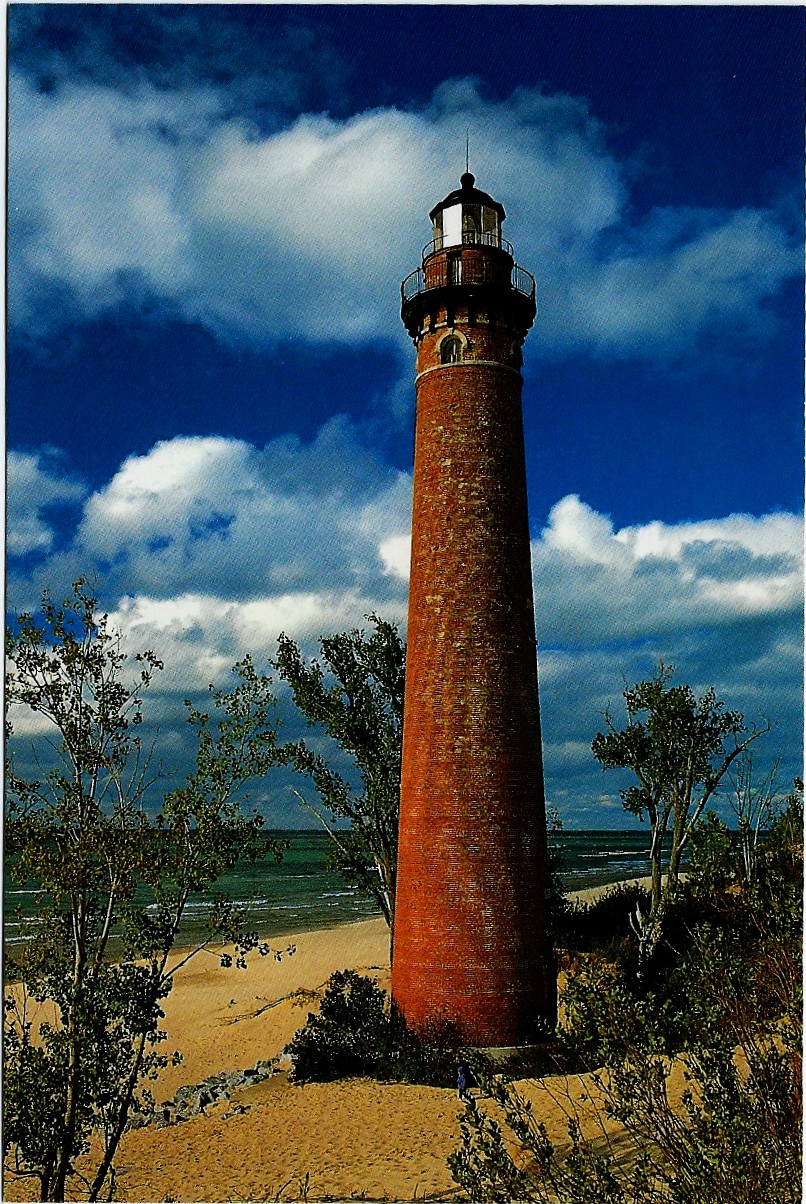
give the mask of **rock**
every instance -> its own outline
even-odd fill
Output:
[[[127,1130],[136,1129],[146,1126],[152,1121],[152,1114],[142,1113],[137,1112],[130,1115],[127,1120]]]
[[[127,1128],[138,1128],[153,1123],[158,1127],[184,1122],[199,1114],[203,1114],[206,1108],[229,1097],[231,1093],[240,1087],[265,1080],[277,1072],[277,1059],[269,1060],[259,1060],[253,1067],[210,1075],[200,1083],[193,1085],[184,1085],[178,1088],[172,1100],[166,1101],[153,1113],[137,1113],[129,1119]],[[233,1111],[240,1113],[245,1110],[244,1105],[235,1105]]]

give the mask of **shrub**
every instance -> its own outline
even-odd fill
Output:
[[[512,1158],[501,1127],[471,1100],[462,1119],[462,1146],[448,1158],[454,1179],[473,1201],[525,1200],[549,1204],[725,1204],[794,1204],[801,1199],[801,1001],[797,963],[780,968],[776,979],[786,989],[779,1001],[778,1020],[760,1024],[739,980],[717,970],[709,980],[713,998],[704,1000],[704,1026],[700,1039],[681,1058],[688,1085],[680,1107],[673,1106],[667,1092],[668,1059],[658,1050],[651,1009],[629,993],[612,969],[595,960],[587,978],[574,985],[590,1038],[605,1059],[607,1070],[592,1075],[602,1116],[620,1123],[622,1131],[611,1145],[602,1124],[596,1142],[582,1136],[569,1094],[569,1145],[557,1151],[532,1104],[506,1083],[490,1079],[482,1085],[501,1107],[505,1126],[521,1150],[517,1162]],[[702,946],[699,951],[705,965],[716,951]],[[547,1090],[555,1101],[561,1089],[556,1080]]]
[[[458,1063],[478,1060],[463,1047],[450,1025],[435,1026],[422,1032],[413,1032],[375,981],[346,969],[331,976],[318,1013],[309,1013],[305,1025],[296,1033],[286,1050],[292,1061],[291,1079],[296,1082],[327,1081],[359,1076],[440,1086],[455,1086]]]
[[[292,1061],[291,1078],[297,1082],[317,1081],[324,1082],[352,1076],[375,1074],[379,1066],[388,1056],[390,1017],[385,1010],[385,994],[373,980],[361,976],[353,971],[347,970],[332,974],[318,1013],[310,1013],[303,1028],[297,1032],[286,1050]]]
[[[580,952],[601,952],[613,960],[621,961],[632,956],[632,932],[630,921],[638,906],[647,907],[650,893],[637,882],[617,884],[591,903],[575,903],[562,915],[557,934],[557,944],[561,947]]]

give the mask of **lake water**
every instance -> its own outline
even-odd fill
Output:
[[[368,918],[378,914],[372,902],[347,885],[338,873],[326,868],[330,842],[325,832],[312,831],[275,833],[290,842],[279,865],[270,858],[252,865],[241,865],[218,882],[217,889],[248,908],[248,928],[269,937],[285,933],[322,928]],[[576,890],[649,874],[649,832],[641,829],[630,831],[564,831],[550,835],[550,845],[560,859],[560,876],[565,890]],[[23,915],[30,915],[36,895],[31,882],[22,890],[4,876],[5,940],[13,944],[20,928],[14,911],[21,906]],[[208,902],[202,895],[189,903],[180,942],[194,940],[201,930]]]

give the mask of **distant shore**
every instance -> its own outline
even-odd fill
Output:
[[[315,938],[316,950],[324,940],[335,950],[354,948],[349,933],[369,931],[368,926],[381,925],[388,938],[388,930],[381,916],[374,916],[370,918],[341,920],[328,926],[301,929],[287,933],[265,937],[272,950],[281,952],[291,946],[298,947],[301,941],[307,943],[308,938]],[[630,878],[565,892],[564,897],[571,903],[591,904],[609,893],[626,886],[636,885],[648,890],[651,886],[651,878],[647,877]],[[170,964],[175,964],[186,957],[192,949],[185,945],[176,945],[173,951]],[[217,958],[222,951],[231,951],[231,947],[214,946],[200,954],[205,958]],[[388,949],[386,963],[388,967]]]
[[[651,877],[628,878],[613,882],[578,890],[565,892],[565,898],[571,902],[592,903],[610,892],[625,886],[639,886],[647,890],[651,888]]]

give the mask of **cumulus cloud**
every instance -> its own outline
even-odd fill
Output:
[[[311,444],[285,436],[260,449],[240,440],[221,437],[179,437],[156,444],[147,454],[127,457],[110,481],[87,497],[71,544],[28,573],[18,571],[9,578],[12,605],[32,605],[36,588],[66,589],[78,574],[101,580],[106,600],[127,599],[126,627],[135,621],[145,631],[147,616],[156,635],[179,641],[182,664],[190,670],[200,640],[214,639],[222,655],[234,659],[258,640],[265,648],[281,629],[306,637],[376,609],[405,614],[405,584],[389,572],[383,548],[406,536],[410,521],[411,476],[390,468],[357,441],[348,422],[337,418],[326,424]],[[212,656],[206,660],[218,671],[223,663]]]
[[[730,214],[656,211],[606,257],[581,265],[583,277],[557,313],[567,339],[573,340],[586,330],[594,349],[639,353],[642,345],[680,351],[692,344],[698,333],[722,327],[740,334],[764,335],[771,319],[761,303],[777,292],[782,282],[794,274],[793,244],[773,213],[747,208]]]
[[[573,494],[553,506],[547,525],[532,547],[536,612],[539,617],[539,635],[549,644],[568,642],[584,643],[637,639],[648,635],[793,613],[801,606],[803,583],[803,526],[800,517],[783,512],[764,516],[732,515],[720,520],[666,524],[656,522],[615,530],[609,518],[594,511]]]
[[[85,495],[85,487],[77,480],[65,475],[59,454],[51,450],[29,453],[11,450],[8,454],[6,464],[7,498],[7,513],[6,544],[8,553],[13,556],[24,556],[31,553],[48,553],[54,545],[54,530],[44,516],[49,507],[79,502]]]
[[[801,605],[803,586],[803,525],[801,517],[783,511],[759,517],[737,514],[718,519],[670,524],[656,521],[615,530],[611,518],[594,510],[575,495],[568,495],[552,506],[546,527],[532,544],[533,579],[539,640],[549,646],[635,640],[648,635],[798,612]],[[401,534],[380,546],[380,554],[390,573],[408,579],[410,538]]]
[[[704,331],[723,327],[761,337],[772,320],[764,305],[801,266],[798,247],[773,211],[660,210],[634,219],[624,167],[608,149],[604,130],[581,99],[522,88],[502,101],[483,100],[474,81],[448,81],[421,110],[376,109],[339,119],[311,111],[265,133],[230,114],[225,96],[210,85],[157,90],[145,80],[126,91],[95,83],[62,82],[50,92],[38,91],[27,74],[13,70],[10,82],[10,320],[15,327],[52,321],[54,291],[61,317],[89,317],[121,304],[156,303],[223,336],[267,343],[285,337],[354,343],[405,336],[397,319],[396,282],[416,265],[418,249],[428,239],[427,211],[457,181],[446,176],[444,146],[460,144],[468,125],[474,130],[474,165],[481,185],[505,200],[513,215],[507,231],[521,260],[538,275],[542,352],[559,354],[580,346],[602,354],[653,355],[690,346]]]
[[[398,535],[389,539],[380,545],[379,551],[387,572],[404,580],[408,580],[410,569],[411,545],[411,535]]]
[[[285,437],[260,450],[242,441],[220,437],[182,437],[159,443],[146,455],[128,457],[111,481],[88,499],[77,535],[77,547],[95,562],[106,566],[105,576],[111,585],[163,597],[197,590],[200,579],[217,596],[242,599],[271,592],[354,589],[358,582],[386,580],[380,546],[409,525],[410,477],[387,468],[355,443],[339,421],[326,425],[312,446]]]
[[[307,652],[315,650],[320,635],[365,626],[364,616],[381,606],[380,598],[351,591],[332,592],[322,591],[258,596],[244,602],[206,593],[184,594],[164,599],[142,594],[122,598],[110,615],[110,624],[125,634],[127,646],[133,649],[153,647],[165,663],[156,688],[157,694],[182,697],[203,691],[208,684],[226,685],[233,663],[248,654],[263,664],[276,652],[278,634],[284,632],[303,645]],[[404,609],[382,599],[384,614],[393,620],[404,618]]]
[[[232,663],[249,651],[262,664],[273,655],[280,630],[314,652],[319,635],[361,625],[373,610],[405,625],[411,477],[391,469],[360,443],[347,421],[335,419],[310,444],[283,437],[260,449],[238,439],[176,437],[124,462],[108,483],[85,498],[73,543],[9,577],[12,606],[35,604],[36,589],[47,583],[56,594],[81,572],[103,582],[102,601],[132,651],[151,646],[166,663],[151,692],[147,729],[167,762],[182,764],[180,697],[202,695],[208,683],[226,684]],[[676,664],[679,678],[700,691],[714,684],[720,697],[755,720],[765,716],[780,723],[784,778],[795,775],[802,720],[802,519],[792,514],[745,515],[670,524],[656,521],[616,529],[611,519],[572,494],[556,502],[532,548],[548,797],[571,822],[592,826],[619,822],[618,779],[600,778],[588,749],[606,708],[618,709],[622,685],[652,674],[659,659]],[[11,509],[28,476],[46,491],[48,478],[37,457],[15,459]],[[22,716],[20,734],[38,734]],[[294,716],[286,701],[280,711],[291,724]]]
[[[190,437],[157,443],[146,455],[128,457],[108,483],[87,496],[71,544],[53,551],[44,561],[11,560],[8,590],[11,609],[35,607],[42,587],[61,597],[79,574],[96,581],[100,601],[130,654],[151,647],[166,665],[150,688],[143,735],[146,746],[154,743],[154,757],[181,778],[189,767],[190,746],[184,731],[183,697],[204,698],[208,684],[228,686],[233,663],[249,652],[262,668],[274,654],[281,630],[301,643],[307,654],[315,651],[320,635],[365,625],[364,616],[374,611],[405,624],[406,584],[388,573],[381,546],[406,534],[410,519],[410,477],[387,466],[359,442],[347,421],[334,418],[310,444],[285,436],[260,449],[237,439]],[[28,742],[42,735],[42,724],[16,707],[13,719],[24,768]],[[275,817],[280,822],[292,796],[282,787]],[[287,730],[294,730],[293,708],[287,702],[282,714]],[[18,471],[13,485],[23,487],[25,478]]]

